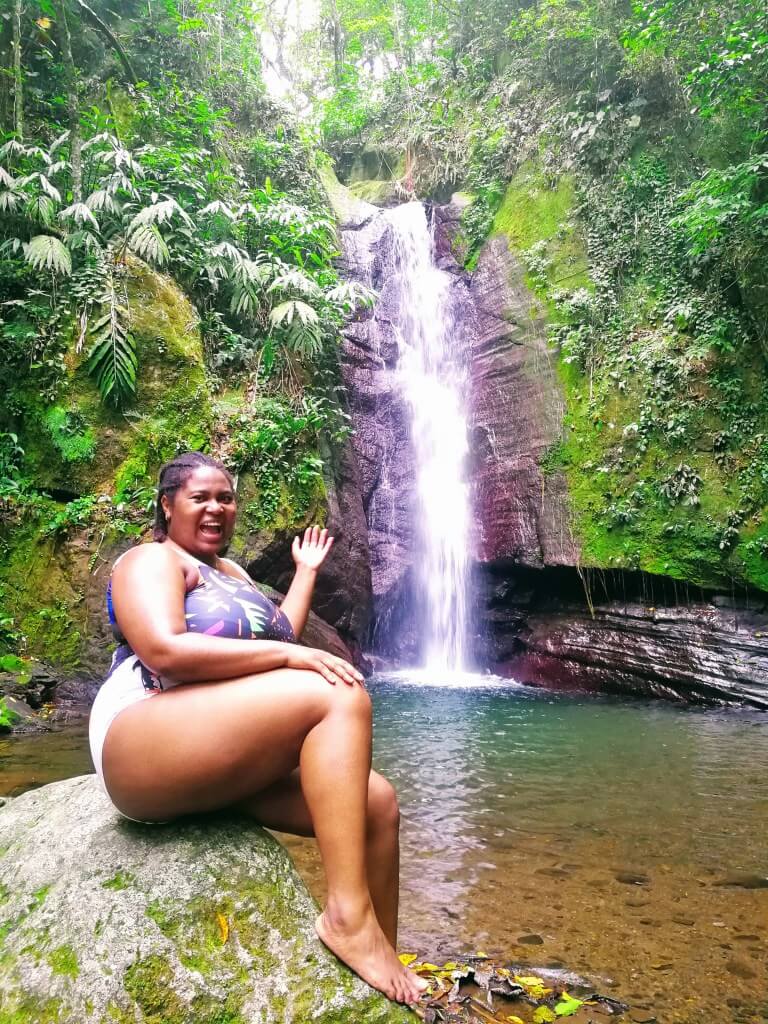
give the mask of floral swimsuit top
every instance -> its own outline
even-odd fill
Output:
[[[196,560],[200,577],[199,582],[185,594],[185,615],[187,631],[230,639],[296,641],[289,619],[275,604],[244,579],[239,579]],[[114,654],[109,675],[134,652],[120,631],[113,609],[110,577],[106,595],[107,609],[114,636],[119,645]],[[163,690],[162,681],[137,659],[136,669],[141,671],[144,688],[150,690]]]

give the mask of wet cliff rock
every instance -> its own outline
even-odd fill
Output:
[[[472,474],[475,519],[479,523],[475,557],[483,563],[506,558],[524,566],[578,565],[578,548],[570,528],[565,480],[560,473],[546,474],[541,468],[548,448],[562,435],[564,404],[547,347],[544,321],[535,315],[532,298],[524,284],[523,272],[503,235],[491,239],[483,249],[470,286],[477,318],[471,354],[471,437],[474,456]]]
[[[343,250],[342,273],[378,291],[377,303],[344,328],[342,351],[342,372],[354,429],[352,447],[358,470],[361,501],[366,521],[374,611],[377,620],[386,619],[387,608],[412,560],[413,457],[410,445],[407,411],[397,381],[396,369],[399,351],[394,329],[396,294],[392,278],[392,240],[390,228],[377,208],[361,203],[349,211],[341,211],[344,217],[340,229]]]
[[[495,565],[477,575],[477,596],[483,611],[476,649],[479,660],[500,674],[534,685],[625,693],[689,701],[749,705],[768,709],[768,602],[763,594],[737,596],[710,593],[642,573],[575,571],[567,568],[535,570]]]
[[[94,775],[50,785],[10,801],[0,808],[0,930],[4,936],[0,970],[0,1016],[3,1020],[87,1024],[106,1021],[163,1021],[169,1024],[233,1022],[273,1024],[329,1024],[343,1020],[374,1024],[403,1024],[411,1015],[381,997],[340,964],[316,938],[313,925],[317,909],[283,849],[267,832],[243,818],[221,815],[152,827],[123,820],[109,803]]]

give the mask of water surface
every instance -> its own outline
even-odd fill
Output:
[[[408,685],[407,680],[379,677],[369,683],[375,706],[375,763],[399,790],[403,812],[403,874],[402,945],[436,960],[482,949],[522,965],[563,967],[586,976],[606,992],[631,1001],[637,1020],[655,1018],[662,1024],[761,1024],[768,1019],[768,888],[761,888],[768,873],[768,717],[759,713],[692,709],[667,704],[583,695],[562,695],[507,685],[452,687]],[[48,736],[0,740],[0,792],[9,794],[90,769],[83,726]],[[322,898],[322,878],[313,843],[291,837],[285,840],[316,894]]]

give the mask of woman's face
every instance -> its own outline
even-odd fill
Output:
[[[230,540],[234,527],[236,515],[235,497],[229,481],[221,471],[213,467],[202,466],[195,469],[175,494],[172,501],[165,496],[161,498],[168,523],[168,535],[171,540],[202,561],[213,563]]]

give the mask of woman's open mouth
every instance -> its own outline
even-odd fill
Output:
[[[205,522],[200,525],[199,530],[203,535],[212,539],[220,539],[223,534],[223,527],[221,523]]]

